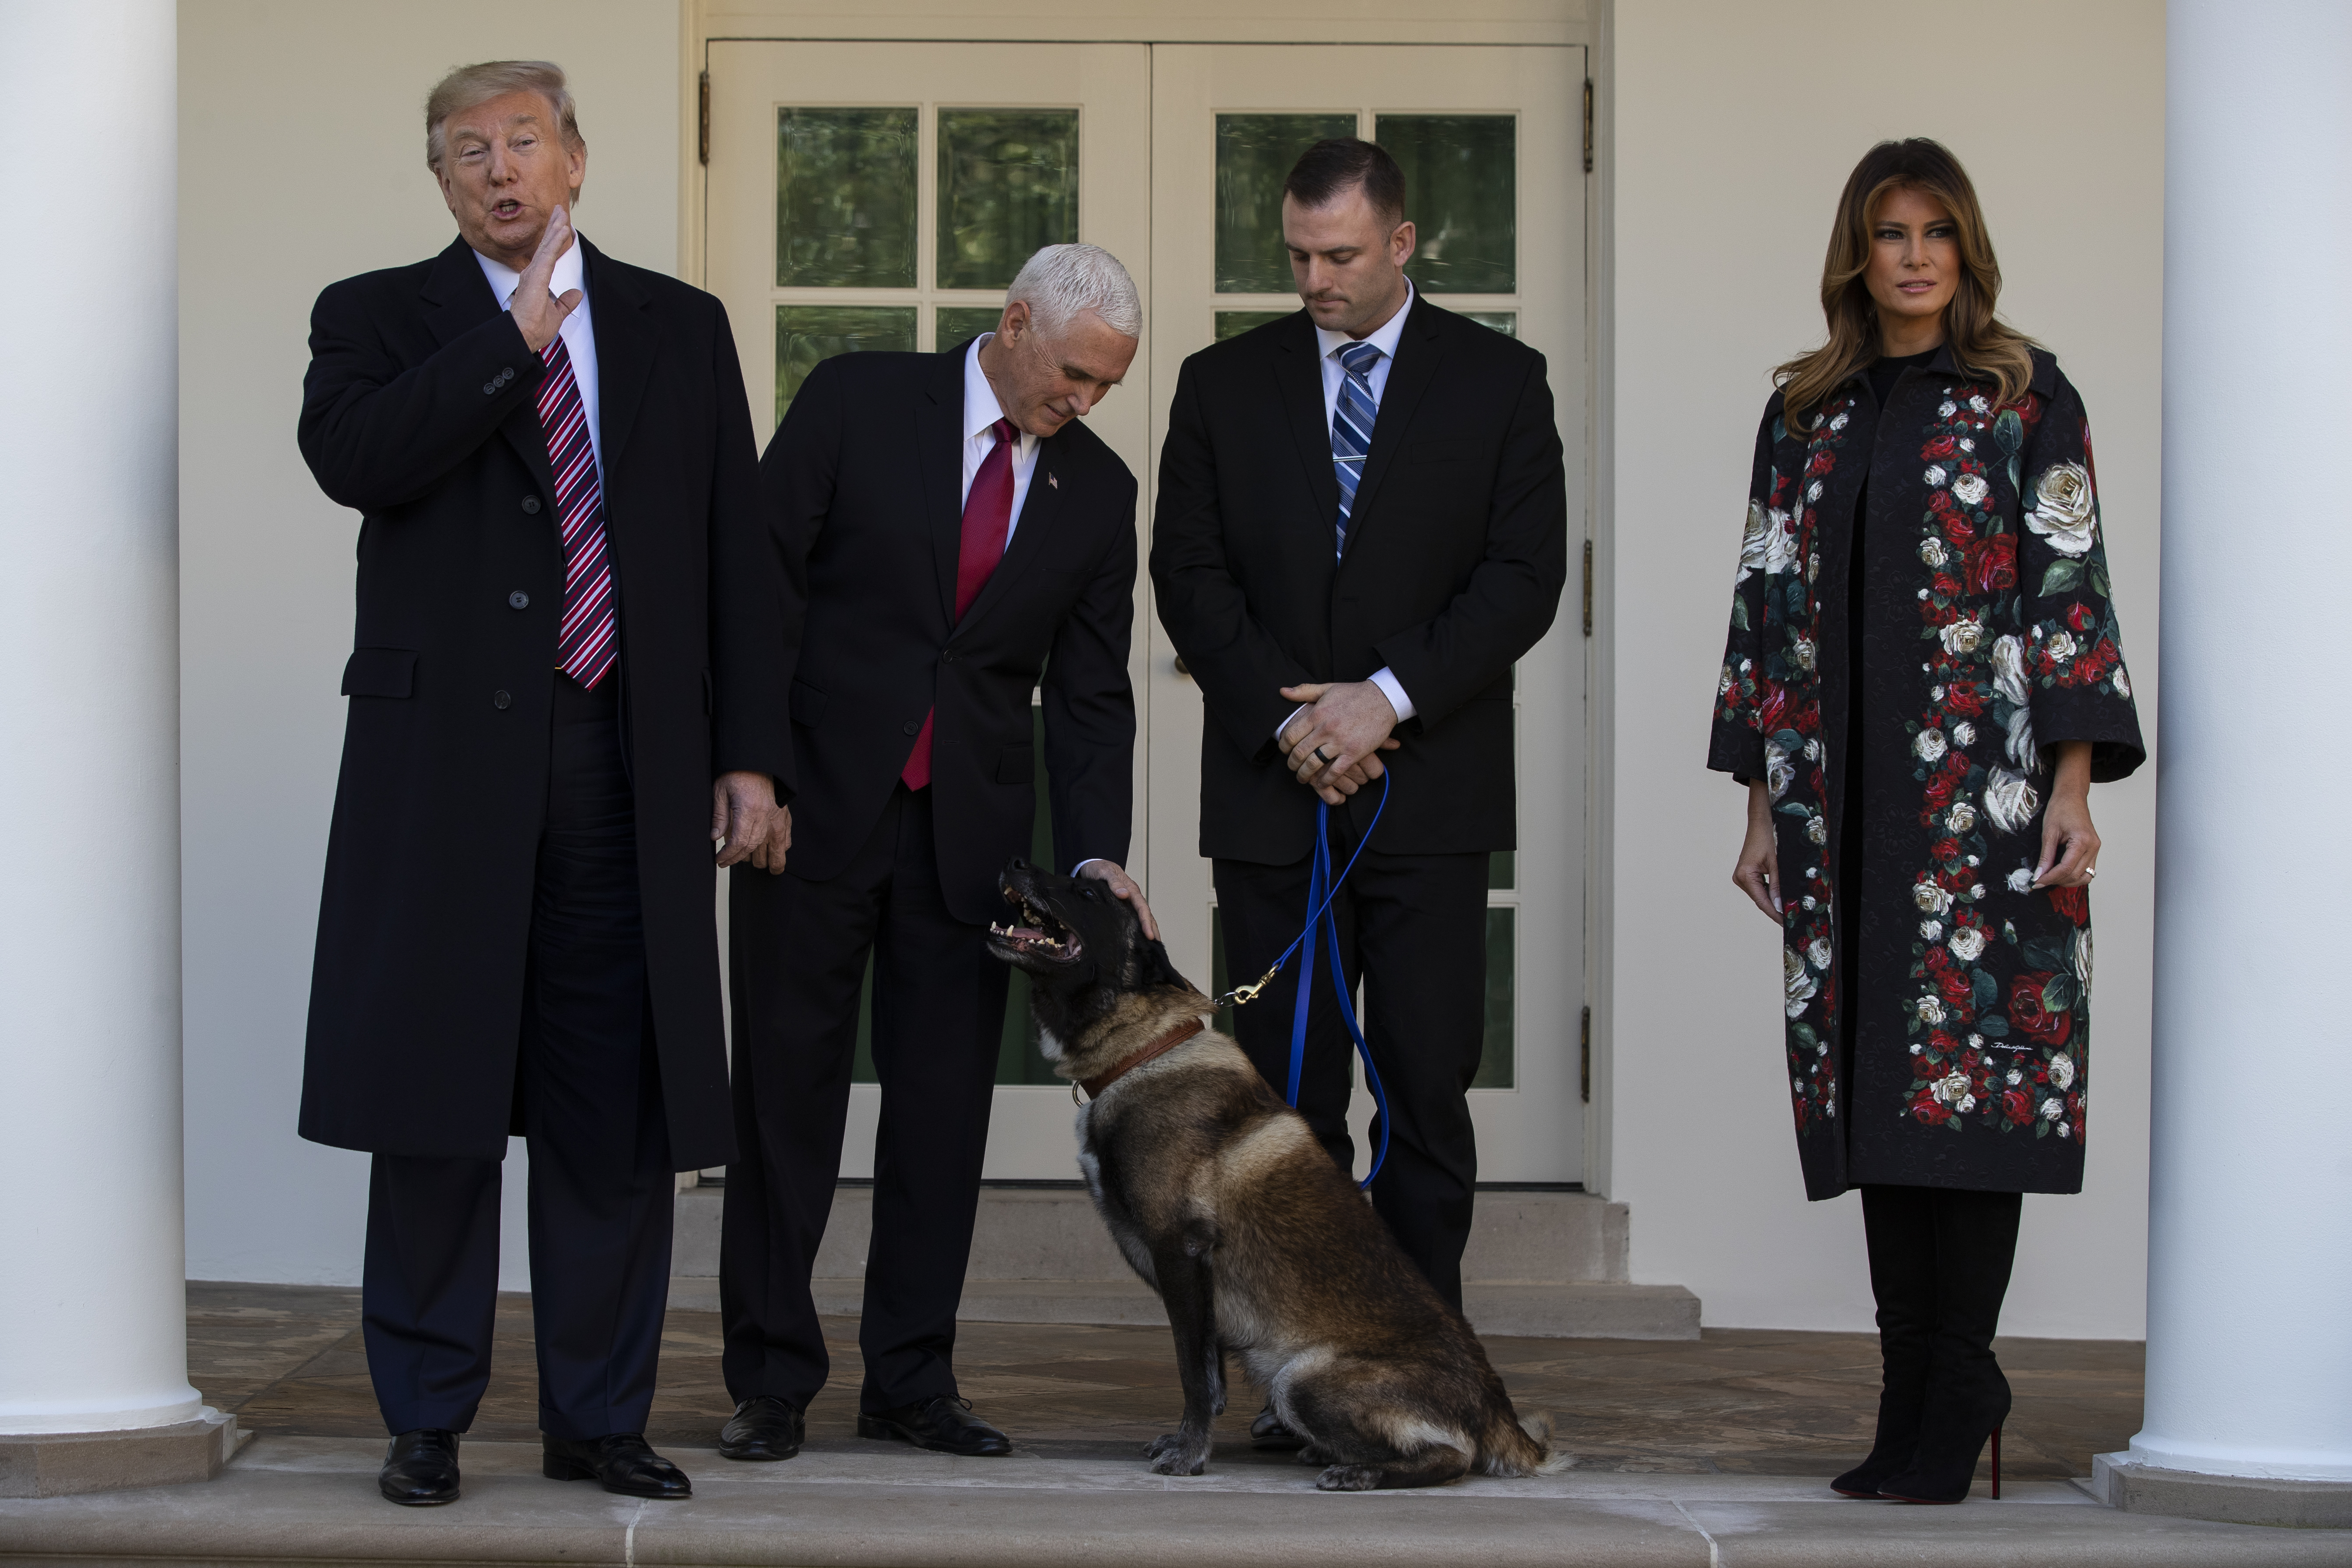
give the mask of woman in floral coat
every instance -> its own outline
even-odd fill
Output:
[[[1832,1486],[1848,1496],[1958,1502],[2010,1404],[1990,1345],[2013,1255],[2022,1193],[2077,1193],[2083,1172],[2093,950],[2087,894],[2099,843],[2087,807],[2088,784],[2126,776],[2145,759],[2113,611],[2084,405],[2052,357],[1994,317],[2000,274],[1969,177],[1938,143],[1918,139],[1873,148],[1844,187],[1822,286],[1829,343],[1780,368],[1759,432],[1708,763],[1748,784],[1749,827],[1734,881],[1783,927],[1785,1045],[1801,1161],[1811,1199],[1861,1188],[1885,1376],[1873,1454]]]

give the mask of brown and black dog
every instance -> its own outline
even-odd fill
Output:
[[[1181,1427],[1146,1447],[1157,1474],[1201,1475],[1210,1453],[1212,1422],[1225,1407],[1225,1354],[1234,1353],[1287,1426],[1306,1440],[1300,1461],[1326,1466],[1316,1484],[1328,1491],[1433,1486],[1473,1473],[1517,1478],[1565,1468],[1570,1459],[1551,1450],[1548,1419],[1522,1422],[1468,1324],[1436,1295],[1347,1176],[1228,1037],[1202,1027],[1210,1001],[1172,969],[1161,942],[1145,938],[1134,910],[1098,883],[1041,872],[1015,860],[1000,881],[1018,917],[992,930],[990,951],[1028,973],[1045,1054],[1091,1097],[1076,1115],[1081,1165],[1095,1203],[1129,1264],[1161,1295],[1173,1330],[1185,1404]]]

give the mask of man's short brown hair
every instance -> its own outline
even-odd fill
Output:
[[[1375,142],[1349,137],[1318,141],[1302,154],[1286,177],[1283,190],[1304,208],[1318,209],[1327,205],[1352,187],[1360,186],[1374,214],[1392,226],[1404,221],[1405,183],[1402,171],[1391,155]]]
[[[507,60],[478,63],[452,69],[431,91],[425,108],[428,166],[438,174],[446,151],[444,130],[448,118],[512,91],[534,91],[547,100],[557,117],[559,133],[568,147],[585,146],[577,124],[576,107],[562,68],[551,62],[541,60]]]

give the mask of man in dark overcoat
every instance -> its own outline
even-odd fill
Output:
[[[739,869],[730,878],[739,1159],[728,1171],[721,1257],[724,1376],[739,1407],[719,1436],[725,1458],[773,1461],[798,1452],[805,1407],[830,1372],[810,1277],[836,1189],[865,978],[872,966],[871,1042],[881,1097],[862,1319],[859,1434],[964,1456],[1009,1454],[1009,1439],[961,1401],[951,1363],[957,1314],[975,1217],[1010,971],[984,947],[991,921],[1011,919],[997,878],[1033,842],[1040,718],[1056,867],[1137,906],[1148,934],[1158,935],[1140,891],[1122,869],[1130,831],[1135,715],[1128,667],[1136,567],[1135,478],[1082,420],[1122,379],[1139,345],[1141,307],[1127,270],[1099,247],[1045,247],[1015,276],[996,331],[938,354],[855,353],[821,363],[798,390],[761,464],[764,501],[784,560],[786,634],[796,651],[788,703],[797,773],[796,843],[786,876]]]
[[[300,1124],[304,1138],[373,1153],[362,1302],[370,1372],[392,1442],[379,1487],[395,1503],[446,1503],[458,1495],[457,1444],[487,1385],[498,1264],[500,1163],[510,1131],[529,1138],[530,1250],[546,1474],[646,1498],[687,1496],[688,1479],[644,1443],[669,1272],[673,1173],[732,1156],[713,914],[712,860],[781,868],[790,833],[777,571],[757,514],[755,456],[743,382],[722,307],[698,290],[603,256],[570,227],[587,155],[562,71],[543,62],[497,62],[454,72],[428,101],[427,153],[461,237],[436,258],[332,284],[317,300],[299,439],[322,490],[360,513],[355,647],[342,676],[350,708],[316,945]]]
[[[1512,666],[1550,626],[1566,574],[1567,539],[1563,457],[1541,354],[1419,296],[1402,270],[1415,246],[1401,169],[1379,146],[1351,138],[1317,143],[1285,184],[1283,234],[1306,310],[1192,355],[1181,370],[1164,445],[1150,566],[1161,620],[1204,696],[1201,853],[1211,857],[1230,973],[1254,979],[1272,963],[1305,924],[1318,793],[1329,804],[1333,868],[1365,849],[1335,904],[1349,989],[1364,976],[1368,1043],[1386,1091],[1390,1142],[1370,1201],[1440,1294],[1458,1307],[1476,1169],[1467,1096],[1483,1048],[1487,858],[1517,841]],[[1297,1108],[1342,1168],[1349,1164],[1350,1043],[1321,973],[1311,1005]],[[1278,1092],[1288,1086],[1297,962],[1236,1017],[1238,1042]],[[1394,792],[1365,844],[1383,787]],[[1255,1431],[1280,1436],[1270,1411]]]

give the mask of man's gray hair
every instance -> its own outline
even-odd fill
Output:
[[[1045,247],[1029,258],[1008,289],[1007,303],[1026,302],[1041,336],[1057,339],[1081,312],[1092,310],[1118,334],[1139,339],[1142,313],[1136,286],[1123,265],[1109,251],[1092,245],[1073,243]]]
[[[576,106],[562,69],[552,62],[539,60],[502,60],[459,67],[445,77],[429,95],[425,109],[428,166],[438,174],[446,152],[445,125],[454,116],[509,93],[526,90],[538,93],[549,101],[557,118],[559,132],[568,147],[584,146],[577,123]]]

